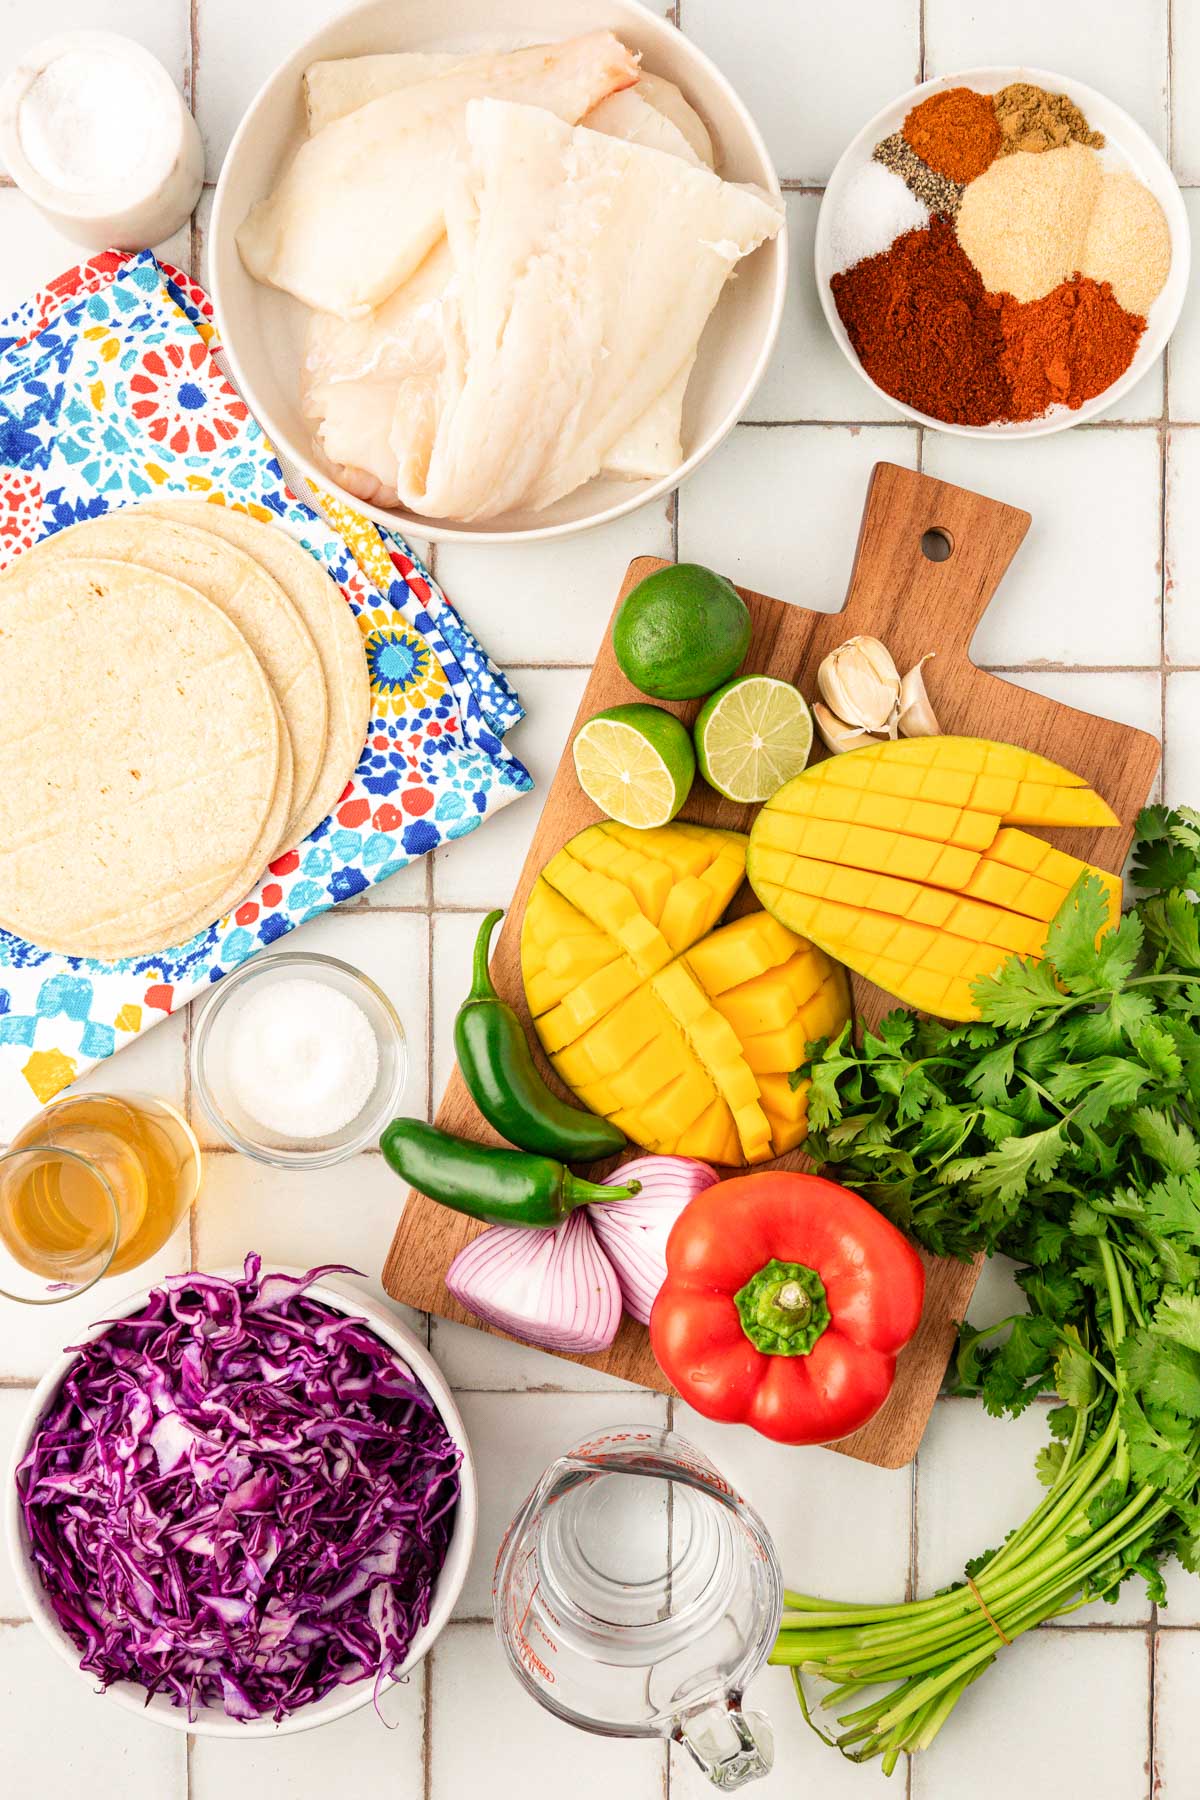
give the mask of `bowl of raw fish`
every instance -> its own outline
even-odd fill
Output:
[[[347,456],[334,463],[315,441],[302,397],[311,310],[291,293],[253,278],[242,259],[236,238],[253,206],[275,191],[310,132],[304,73],[314,63],[399,53],[475,58],[559,42],[597,31],[612,31],[641,61],[642,71],[676,87],[703,123],[724,182],[753,185],[781,208],[782,192],[760,132],[726,78],[684,35],[636,0],[368,0],[315,33],[270,77],[251,103],[230,146],[218,183],[210,236],[211,285],[220,332],[234,379],[285,463],[346,506],[417,538],[499,542],[561,537],[616,518],[669,493],[719,445],[745,410],[770,358],[782,315],[788,260],[786,225],[737,263],[704,327],[686,389],[678,440],[668,434],[669,453],[622,459],[548,505],[515,504],[492,516],[436,516],[397,502],[394,491],[360,475]],[[436,266],[436,251],[422,262],[410,284],[415,297]],[[518,410],[502,436],[517,447],[524,436]],[[636,479],[620,470],[649,464],[656,472]],[[639,255],[635,220],[629,234],[631,260]],[[404,214],[405,194],[395,193],[395,216]],[[464,431],[465,462],[469,463],[472,438]],[[293,217],[304,214],[302,189]],[[650,414],[631,433],[636,441]]]
[[[452,1536],[433,1591],[427,1622],[416,1631],[402,1666],[382,1686],[407,1679],[446,1625],[464,1584],[474,1548],[478,1521],[478,1485],[470,1444],[450,1386],[431,1354],[393,1309],[341,1274],[329,1272],[306,1289],[307,1297],[362,1323],[405,1363],[429,1396],[449,1436],[461,1452],[458,1499]],[[145,1687],[131,1681],[116,1681],[103,1690],[103,1698],[140,1717],[192,1735],[241,1739],[285,1737],[338,1719],[376,1700],[379,1684],[373,1674],[357,1682],[334,1688],[276,1722],[269,1716],[238,1720],[214,1705],[199,1706],[192,1718],[164,1692],[148,1696]],[[40,1420],[77,1360],[70,1347],[54,1361],[32,1393],[17,1431],[0,1514],[22,1603],[45,1642],[97,1694],[97,1677],[80,1669],[80,1651],[58,1619],[30,1554],[15,1475],[32,1445]],[[108,1324],[142,1312],[153,1290],[146,1288],[101,1310],[104,1318],[84,1334],[89,1341],[103,1334]],[[302,1269],[271,1262],[271,1273],[301,1277]],[[234,1280],[243,1270],[227,1268],[213,1272]]]

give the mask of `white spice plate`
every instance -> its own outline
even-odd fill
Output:
[[[833,337],[856,373],[892,407],[918,424],[959,436],[1021,439],[1053,434],[1103,414],[1137,383],[1163,351],[1178,321],[1189,281],[1191,253],[1189,225],[1180,189],[1164,159],[1145,131],[1125,111],[1096,90],[1063,75],[1043,69],[1020,66],[988,66],[957,72],[912,88],[871,119],[854,138],[836,164],[821,203],[815,238],[815,273],[819,297]],[[1162,205],[1171,236],[1172,260],[1167,280],[1150,309],[1145,330],[1127,371],[1104,391],[1074,410],[1058,404],[1036,420],[972,426],[938,420],[888,395],[864,370],[837,311],[830,283],[835,267],[832,252],[833,223],[852,177],[871,160],[876,143],[898,131],[914,106],[934,93],[962,85],[989,94],[1018,81],[1066,94],[1107,141],[1102,155],[1109,167],[1126,169],[1140,179]]]

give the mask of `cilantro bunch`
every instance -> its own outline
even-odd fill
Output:
[[[960,1392],[980,1393],[991,1412],[1015,1414],[1051,1386],[1060,1396],[1037,1470],[1049,1493],[1039,1508],[945,1594],[899,1606],[853,1607],[791,1594],[773,1660],[790,1664],[808,1717],[802,1672],[816,1673],[835,1685],[825,1704],[837,1706],[863,1688],[894,1683],[883,1698],[839,1718],[838,1748],[857,1759],[880,1755],[889,1771],[901,1753],[930,1743],[961,1693],[1022,1631],[1100,1595],[1111,1600],[1131,1573],[1141,1574],[1155,1599],[1166,1599],[1158,1566],[1169,1553],[1200,1569],[1200,868],[1200,813],[1151,807],[1139,817],[1133,871],[1140,895],[1112,930],[1100,880],[1084,875],[1050,928],[1044,961],[1016,958],[975,987],[980,1022],[950,1027],[898,1010],[855,1048],[849,1031],[818,1047],[792,1080],[810,1079],[808,1151],[933,1252],[966,1258],[999,1250],[1016,1260],[1027,1311],[980,1331],[963,1330],[955,1372]]]

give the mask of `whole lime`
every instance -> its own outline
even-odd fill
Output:
[[[702,697],[730,680],[743,660],[751,641],[751,621],[747,607],[728,579],[700,565],[684,563],[659,569],[639,583],[622,602],[613,624],[613,645],[619,667],[636,689],[655,698],[677,700]]]

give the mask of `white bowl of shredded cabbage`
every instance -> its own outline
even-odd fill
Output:
[[[286,1736],[338,1719],[380,1698],[393,1683],[404,1679],[421,1661],[449,1619],[462,1588],[474,1548],[478,1517],[477,1479],[465,1427],[448,1384],[428,1350],[389,1307],[366,1293],[341,1270],[318,1271],[303,1295],[328,1311],[365,1326],[393,1355],[424,1392],[458,1456],[458,1494],[449,1541],[429,1595],[427,1619],[413,1633],[402,1661],[381,1678],[374,1673],[335,1686],[276,1720],[270,1715],[237,1717],[221,1705],[204,1704],[190,1710],[163,1692],[152,1694],[137,1680],[112,1680],[100,1695],[97,1674],[80,1668],[81,1650],[62,1624],[33,1559],[16,1476],[35,1443],[44,1415],[52,1408],[64,1383],[80,1365],[79,1349],[102,1338],[111,1326],[141,1313],[163,1282],[116,1303],[78,1346],[64,1351],[46,1372],[29,1400],[7,1471],[3,1510],[5,1532],[22,1602],[42,1638],[77,1673],[100,1703],[103,1699],[158,1724],[197,1735],[241,1739]],[[262,1284],[281,1276],[283,1289],[306,1279],[304,1270],[272,1265]],[[243,1282],[250,1269],[216,1271],[217,1280]],[[163,1461],[158,1435],[166,1415],[161,1413],[152,1444],[161,1468]],[[171,1278],[177,1284],[187,1285],[187,1276]]]
[[[352,225],[350,210],[370,190],[365,176],[342,184],[344,209],[328,200],[333,177],[297,180],[290,202],[261,222],[256,253],[276,271],[256,280],[244,261],[248,215],[279,188],[298,151],[350,124],[342,109],[361,115],[376,79],[345,59],[408,57],[480,57],[611,31],[636,57],[693,145],[710,143],[723,182],[753,185],[781,217],[782,193],[760,132],[726,79],[676,28],[637,0],[368,0],[330,23],[291,55],[254,98],[233,140],[218,182],[211,227],[211,284],[220,332],[235,380],[281,456],[334,500],[420,538],[499,542],[565,536],[666,496],[717,447],[743,413],[768,363],[782,315],[788,260],[786,227],[737,261],[702,331],[690,377],[685,365],[609,445],[612,394],[603,407],[592,388],[567,419],[586,441],[578,455],[567,455],[568,428],[547,433],[545,404],[474,409],[424,378],[407,384],[399,406],[393,381],[398,332],[408,352],[412,316],[428,318],[424,283],[439,306],[444,289],[439,256],[463,279],[461,258],[444,236],[387,299],[383,281],[368,285],[360,270],[378,251],[377,233],[414,229],[418,197],[396,192],[386,205],[362,204]],[[537,330],[522,333],[531,391],[550,368],[566,372],[553,394],[570,391],[580,366],[599,367],[620,350],[620,331],[589,339],[566,301],[550,313],[563,324],[562,341],[547,329],[544,365]],[[640,212],[619,239],[629,253],[617,285],[642,263],[665,257],[664,281],[681,278],[664,246],[674,208],[659,206],[658,227],[639,236]],[[652,353],[631,355],[630,381],[651,387],[685,326],[678,318],[691,291],[687,284],[664,314],[676,321],[676,338],[661,332]],[[472,268],[481,270],[479,308],[503,312],[486,248],[496,240],[480,228]],[[607,440],[598,474],[550,500],[564,469],[576,474],[601,435]],[[657,150],[677,141],[675,123],[664,115],[644,138],[634,126],[612,133]],[[336,248],[313,224],[315,188],[342,240]],[[731,230],[699,231],[706,252],[736,253]],[[362,339],[348,309],[360,298],[381,331]],[[282,261],[302,266],[290,291],[273,284]],[[331,74],[322,94],[304,79],[315,63]],[[625,314],[651,318],[650,307],[631,304]],[[385,323],[399,300],[400,324]],[[678,180],[709,176],[697,166]],[[562,126],[545,110],[550,135]],[[456,321],[475,316],[465,304]]]

